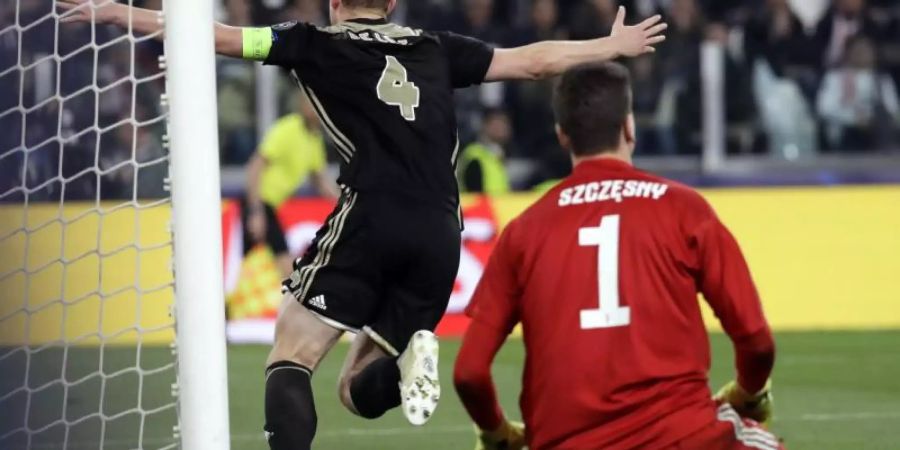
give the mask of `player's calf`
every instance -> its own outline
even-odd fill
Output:
[[[297,302],[291,295],[286,295],[280,310],[276,326],[275,343],[269,357],[266,373],[265,409],[266,424],[264,429],[271,450],[309,450],[316,431],[317,419],[311,385],[312,372],[343,332],[330,327]]]
[[[397,365],[397,358],[388,356],[374,361],[350,379],[341,381],[341,401],[353,413],[367,419],[375,419],[380,417],[387,411],[401,405],[400,391],[397,386],[400,380],[400,371]]]
[[[378,341],[384,339],[365,326],[355,338],[348,352],[340,376],[338,385],[340,398],[345,407],[354,414],[366,418],[373,419],[381,416],[388,410],[400,405],[400,399],[398,386],[400,375],[396,362],[396,352],[388,343],[386,350]]]
[[[317,416],[313,399],[310,369],[292,362],[279,362],[269,367],[266,376],[265,405],[265,435],[271,450],[301,450],[310,449],[317,427]]]

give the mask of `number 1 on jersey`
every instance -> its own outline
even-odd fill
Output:
[[[620,215],[610,215],[602,217],[599,227],[580,228],[579,233],[579,246],[598,246],[598,282],[599,308],[580,310],[580,325],[582,329],[593,329],[626,326],[630,323],[630,308],[621,306],[620,302],[618,284],[620,219]]]
[[[408,74],[406,69],[394,56],[386,55],[386,65],[377,85],[377,94],[379,99],[391,106],[396,106],[400,108],[401,115],[408,121],[415,121],[416,117],[416,109],[419,105],[420,97],[420,90],[413,82],[408,81]]]

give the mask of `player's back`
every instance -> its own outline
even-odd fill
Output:
[[[697,300],[698,262],[691,231],[715,216],[700,196],[689,188],[637,170],[622,161],[601,159],[580,163],[572,174],[509,226],[510,248],[515,248],[521,291],[518,312],[523,325],[527,356],[522,401],[523,415],[531,428],[533,449],[657,448],[691,432],[715,417],[707,381],[709,347]]]
[[[448,33],[429,33],[374,19],[357,19],[326,27],[297,23],[273,27],[275,42],[266,63],[287,67],[310,98],[342,160],[340,183],[363,192],[400,192],[430,200],[446,200],[445,204],[455,208],[457,193],[454,166],[458,151],[452,89],[483,82],[493,51],[481,42]]]

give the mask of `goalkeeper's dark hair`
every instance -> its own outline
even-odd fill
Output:
[[[612,62],[604,62],[582,65],[569,70],[561,78],[555,90],[554,101],[554,111],[557,124],[571,140],[572,151],[577,157],[615,150],[618,146],[622,129],[632,109],[632,97],[629,72],[623,65]]]
[[[342,2],[346,7],[353,8],[381,9],[386,10],[388,6],[389,0],[342,0]]]

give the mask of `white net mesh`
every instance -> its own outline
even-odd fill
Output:
[[[0,449],[174,448],[177,444],[172,430],[178,422],[173,389],[175,382],[173,319],[170,315],[174,295],[171,265],[170,201],[166,186],[169,159],[164,144],[165,115],[160,103],[165,87],[165,74],[158,63],[163,47],[150,36],[138,36],[107,26],[59,24],[52,0],[0,0]],[[143,7],[160,7],[151,0],[145,0]]]

